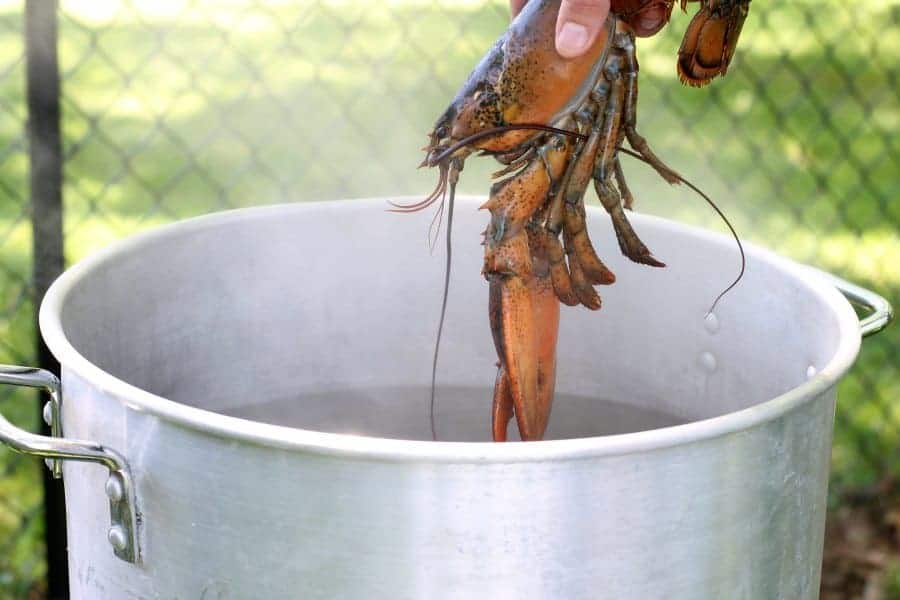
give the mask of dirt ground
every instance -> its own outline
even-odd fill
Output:
[[[848,498],[829,514],[827,523],[821,594],[821,600],[900,600],[900,481],[886,481],[876,487]]]

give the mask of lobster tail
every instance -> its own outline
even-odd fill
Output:
[[[732,58],[745,19],[749,10],[750,0],[706,0],[687,28],[678,55],[678,73],[682,83],[695,87],[701,87],[707,84],[716,76],[725,74]]]

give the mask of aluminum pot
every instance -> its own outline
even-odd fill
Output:
[[[0,439],[18,450],[50,458],[65,477],[72,596],[78,599],[169,598],[816,598],[819,584],[836,382],[851,368],[863,335],[884,327],[891,310],[879,296],[751,247],[745,280],[708,316],[709,303],[738,270],[738,256],[731,240],[660,219],[634,215],[634,226],[668,269],[647,269],[620,258],[605,214],[589,209],[590,233],[619,280],[604,290],[604,310],[564,309],[560,334],[558,391],[547,442],[490,444],[490,400],[496,360],[489,331],[479,238],[486,219],[475,199],[459,199],[456,212],[453,273],[438,381],[437,422],[440,441],[430,441],[427,395],[444,257],[424,243],[430,215],[387,214],[384,199],[238,210],[185,221],[133,237],[70,268],[53,286],[41,307],[40,332],[62,366],[62,384],[46,372],[6,366],[2,381],[44,388],[52,394],[46,413],[56,437],[31,436],[0,418]],[[872,312],[862,323],[837,288]]]

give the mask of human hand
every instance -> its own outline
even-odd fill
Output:
[[[592,45],[600,31],[608,15],[610,6],[610,0],[562,0],[556,27],[556,48],[558,53],[565,58],[575,58],[581,55]],[[509,0],[513,16],[517,15],[528,0]]]

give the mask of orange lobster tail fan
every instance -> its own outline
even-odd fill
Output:
[[[705,6],[694,16],[685,33],[678,57],[678,73],[682,82],[693,87],[701,87],[709,83],[714,77],[725,74],[732,58],[743,23],[747,13],[746,7],[739,4],[726,11],[719,11]]]

